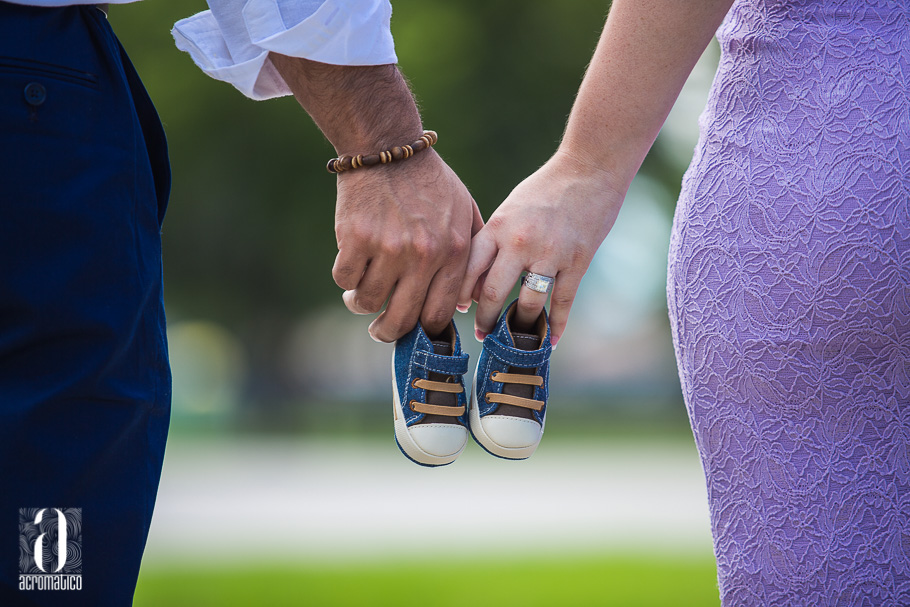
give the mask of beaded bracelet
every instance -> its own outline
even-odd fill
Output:
[[[410,145],[396,146],[388,150],[365,156],[361,154],[355,156],[345,155],[329,160],[326,167],[329,173],[338,173],[359,168],[390,163],[397,160],[403,160],[409,158],[415,154],[432,146],[439,140],[436,131],[426,130],[421,137]]]

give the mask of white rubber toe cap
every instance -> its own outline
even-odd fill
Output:
[[[414,442],[420,449],[428,454],[440,457],[445,457],[457,454],[465,447],[469,433],[465,427],[453,424],[421,424],[408,427],[408,432]]]
[[[534,420],[493,414],[482,417],[481,422],[484,431],[490,440],[503,447],[510,448],[524,448],[536,446],[541,439],[542,429],[541,425]]]

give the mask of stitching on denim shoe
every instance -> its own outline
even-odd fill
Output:
[[[448,356],[441,355],[425,352],[421,352],[423,361],[414,360],[414,364],[433,372],[450,375],[464,375],[468,369],[468,365],[469,355],[462,353],[458,355]]]
[[[484,340],[484,348],[490,350],[494,348],[507,352],[511,355],[520,358],[544,357],[549,358],[552,352],[552,347],[548,342],[544,347],[531,351],[518,349],[512,346],[507,345],[498,340],[490,338],[493,336],[488,336]],[[486,345],[489,339],[490,346]]]
[[[547,351],[546,355],[542,354],[545,350],[539,350],[531,352],[526,352],[518,350],[514,351],[508,350],[506,352],[510,358],[506,358],[502,353],[498,352],[492,348],[485,346],[486,350],[490,357],[500,361],[506,365],[526,367],[529,368],[542,366],[548,363],[550,354]]]
[[[400,407],[403,403],[410,400],[413,371],[416,364],[408,364],[408,373],[405,393],[401,403],[398,403]],[[408,419],[409,416],[402,410],[402,414],[406,421],[407,425],[410,425],[411,420]],[[413,353],[410,363],[415,362],[414,358],[422,352],[417,351]],[[413,419],[418,421],[421,418],[419,413]],[[400,394],[399,398],[401,398]]]

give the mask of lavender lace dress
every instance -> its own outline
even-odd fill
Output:
[[[910,0],[744,0],[736,2],[718,33],[723,56],[701,124],[701,138],[684,181],[671,241],[668,299],[682,387],[706,477],[721,597],[724,606],[910,606]]]

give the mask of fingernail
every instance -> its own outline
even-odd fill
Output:
[[[483,342],[483,341],[488,334],[479,330],[475,330],[475,337],[478,342]]]
[[[552,350],[556,350],[560,339],[560,337],[556,336],[554,336],[551,341]]]
[[[384,343],[373,334],[373,324],[371,324],[368,328],[368,332],[371,339],[377,343]]]
[[[461,313],[466,313],[470,310],[468,305],[463,305],[459,304],[457,305],[456,306],[456,310]]]

